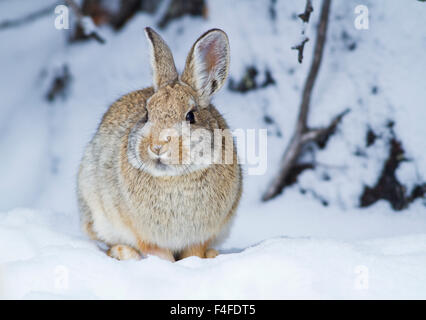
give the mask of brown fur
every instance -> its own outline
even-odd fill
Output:
[[[159,132],[183,122],[188,111],[194,110],[195,122],[190,129],[202,128],[212,132],[215,128],[228,129],[227,124],[215,107],[209,103],[205,105],[207,97],[205,92],[217,91],[222,85],[227,72],[229,56],[212,57],[207,50],[201,56],[208,60],[207,71],[202,68],[192,68],[197,63],[190,60],[194,53],[194,47],[212,47],[215,51],[228,53],[227,40],[223,31],[214,30],[198,39],[190,53],[185,71],[185,81],[178,78],[170,50],[158,34],[149,28],[146,32],[152,46],[154,77],[154,86],[127,94],[114,103],[105,114],[97,132],[87,147],[80,168],[78,178],[78,196],[83,228],[91,238],[103,241],[112,247],[108,253],[117,259],[136,258],[139,251],[143,256],[153,254],[171,261],[176,257],[181,258],[193,255],[201,257],[214,257],[218,252],[208,248],[208,244],[220,233],[236,210],[241,195],[242,185],[241,169],[237,161],[236,150],[233,146],[233,162],[229,164],[214,164],[204,167],[198,167],[191,164],[182,169],[183,164],[164,164],[158,167],[158,159],[153,159],[150,150],[159,153],[177,149],[182,156],[186,151],[182,144],[159,139]],[[201,91],[193,84],[202,83],[195,78],[203,76],[195,71],[212,72],[209,82],[202,80],[206,89]],[[221,64],[220,74],[215,67],[217,63]],[[227,70],[222,70],[225,62]]]

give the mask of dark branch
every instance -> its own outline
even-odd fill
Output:
[[[323,0],[320,18],[314,51],[314,55],[309,73],[307,77],[303,91],[296,129],[286,150],[281,160],[278,175],[274,178],[264,194],[261,200],[266,201],[273,198],[282,192],[287,177],[291,170],[295,165],[302,151],[305,144],[312,141],[318,142],[331,134],[336,128],[343,117],[350,110],[346,110],[334,118],[328,127],[320,129],[309,129],[307,125],[307,118],[309,111],[312,91],[315,83],[322,60],[327,29],[331,0]]]
[[[319,142],[327,140],[329,136],[331,136],[335,131],[338,125],[346,114],[350,112],[350,109],[345,109],[345,110],[334,117],[330,124],[326,127],[314,129],[310,129],[303,134],[302,136],[301,143],[305,144],[305,143],[313,141],[315,141]]]
[[[15,19],[16,20],[7,20],[0,22],[0,30],[4,30],[10,28],[17,27],[24,24],[32,22],[42,17],[47,15],[53,11],[57,4],[57,3],[47,7],[31,13],[23,17]]]
[[[310,18],[310,16],[313,11],[311,0],[307,0],[306,3],[305,7],[305,11],[301,14],[297,15],[304,23],[308,23]],[[308,37],[304,37],[304,39],[297,45],[292,47],[291,49],[299,51],[298,52],[298,62],[301,63],[303,62],[303,56],[305,45],[309,40],[309,38]],[[304,35],[306,31],[302,30],[302,35]]]
[[[87,16],[84,15],[79,7],[75,2],[74,0],[65,0],[65,2],[73,11],[77,19],[77,25],[85,31],[83,32],[87,32],[87,25],[86,25],[89,20],[86,19],[90,19],[91,24],[95,25],[91,17]],[[93,30],[85,34],[88,37],[93,39],[102,44],[106,42],[104,38],[100,36],[96,30]]]
[[[305,45],[309,40],[309,38],[304,38],[300,44],[293,47],[290,49],[297,50],[298,50],[298,62],[301,63],[302,63],[303,59],[303,53]]]
[[[305,11],[301,14],[298,15],[298,16],[304,23],[308,23],[310,18],[311,13],[313,12],[313,8],[311,0],[307,0],[306,2]]]
[[[326,38],[326,34],[328,23],[329,12],[331,0],[323,0],[319,25],[317,31],[317,36],[314,50],[314,54],[312,64],[304,87],[298,120],[298,124],[297,131],[301,133],[306,130],[307,126],[307,117],[309,110],[312,91],[316,80],[323,56],[324,46]]]

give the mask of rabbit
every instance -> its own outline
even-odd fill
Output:
[[[104,115],[95,135],[86,147],[78,172],[77,193],[82,227],[91,239],[103,242],[109,246],[108,255],[119,260],[139,259],[148,255],[154,255],[173,262],[193,255],[202,258],[214,258],[219,253],[209,246],[229,225],[237,209],[242,191],[242,174],[232,136],[224,119],[210,101],[212,96],[223,86],[228,74],[230,55],[228,38],[225,32],[219,29],[212,29],[202,34],[190,49],[182,75],[177,72],[171,51],[162,38],[152,28],[146,27],[145,33],[150,48],[153,83],[151,87],[129,93],[113,103]],[[225,133],[222,140],[233,142],[221,147],[223,151],[230,150],[232,160],[225,162],[199,163],[190,159],[196,143],[211,149],[213,143],[202,139],[183,144],[182,130],[175,140],[160,134],[168,128],[181,128],[186,125],[190,130],[200,129],[212,133],[218,129]],[[182,158],[179,162],[167,162],[172,152]]]

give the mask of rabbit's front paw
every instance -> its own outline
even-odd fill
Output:
[[[216,250],[212,248],[210,248],[206,250],[205,255],[206,258],[214,258],[219,255],[219,252]]]
[[[109,256],[118,260],[125,260],[134,259],[138,260],[141,259],[141,255],[138,252],[138,251],[131,247],[126,245],[114,245],[109,249],[107,253]]]
[[[180,255],[180,259],[183,259],[192,256],[197,256],[201,258],[214,258],[219,254],[218,251],[212,248],[207,248],[208,244],[208,242],[206,242],[206,243],[194,245],[186,248],[182,251]]]

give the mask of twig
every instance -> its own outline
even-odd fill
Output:
[[[303,22],[308,23],[310,18],[311,13],[313,12],[313,8],[311,0],[307,0],[306,3],[305,7],[305,11],[301,14],[298,15],[298,16]]]
[[[86,36],[93,39],[102,44],[106,42],[104,38],[99,35],[97,31],[94,23],[91,17],[87,16],[84,15],[78,5],[76,4],[74,0],[65,0],[65,2],[73,11],[77,19],[77,23],[83,30]]]
[[[284,154],[281,160],[278,173],[267,189],[262,198],[263,202],[269,200],[281,193],[285,185],[286,178],[298,159],[306,143],[314,141],[319,142],[329,137],[335,130],[337,126],[342,119],[349,111],[348,109],[336,116],[327,127],[316,129],[310,129],[307,125],[307,118],[309,111],[311,96],[312,92],[318,73],[322,59],[326,37],[331,0],[323,0],[320,17],[320,22],[318,27],[313,60],[304,88],[297,123],[296,129]]]
[[[29,23],[38,19],[52,12],[57,5],[59,3],[55,3],[55,4],[31,13],[23,17],[15,19],[16,20],[7,20],[0,22],[0,30],[4,30],[10,28],[17,27],[24,24]]]
[[[296,50],[298,50],[298,62],[301,63],[302,63],[303,59],[303,53],[305,45],[309,40],[309,38],[305,37],[300,44],[292,47],[291,49]]]
[[[311,1],[312,0],[306,0],[305,11],[297,16],[305,23],[309,23],[310,16],[313,11],[313,7]],[[305,46],[305,44],[309,41],[309,37],[304,37],[302,41],[297,45],[292,47],[291,49],[299,51],[298,52],[298,62],[301,63],[303,62],[303,54]],[[304,27],[301,34],[304,35],[305,33]]]
[[[314,129],[308,129],[302,136],[301,143],[305,144],[305,143],[313,141],[323,141],[327,139],[328,137],[334,133],[337,127],[337,126],[345,115],[350,112],[350,109],[345,109],[345,110],[334,117],[330,124],[326,127]]]

